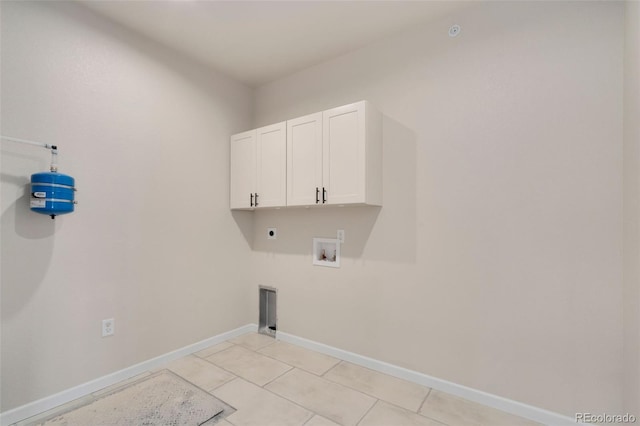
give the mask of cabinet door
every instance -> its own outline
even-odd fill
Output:
[[[257,207],[277,207],[286,206],[286,122],[282,122],[277,124],[267,126],[257,129],[256,133],[257,157],[257,164],[256,187]]]
[[[287,121],[287,206],[299,206],[314,205],[322,202],[322,112]]]
[[[256,172],[256,131],[252,130],[231,136],[230,147],[230,209],[248,209],[252,208],[253,195],[255,191]]]
[[[365,140],[366,133],[365,122],[365,106],[364,101],[328,110],[323,112],[323,186],[327,192],[327,204],[338,204],[365,203],[365,169],[366,165]]]

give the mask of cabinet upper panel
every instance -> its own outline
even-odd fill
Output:
[[[256,196],[258,200],[255,206],[259,208],[268,207],[278,207],[286,205],[286,122],[282,122],[277,124],[263,127],[256,130],[257,160],[256,185]]]
[[[287,121],[287,206],[304,206],[318,204],[320,200],[319,193],[322,186],[322,113],[317,113]]]
[[[252,130],[231,136],[230,147],[230,205],[231,209],[248,209],[253,207],[253,201],[255,189],[256,175],[256,131]]]
[[[382,115],[365,101],[351,104],[308,115],[233,136],[231,140],[232,163],[231,172],[231,208],[251,208],[256,206],[235,205],[233,200],[253,200],[253,195],[258,194],[258,207],[312,206],[329,205],[382,205]],[[232,146],[252,131],[254,142],[254,169],[240,167],[238,157],[249,157],[251,148],[242,149]],[[254,185],[247,194],[248,183],[253,172]],[[234,194],[234,191],[245,191],[245,194]],[[239,173],[245,176],[234,176]]]
[[[365,107],[363,103],[359,103],[324,111],[323,116],[323,186],[327,192],[326,204],[342,204],[365,203],[365,184],[366,174],[365,165],[366,161],[365,140]]]

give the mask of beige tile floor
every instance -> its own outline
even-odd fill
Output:
[[[536,425],[536,423],[466,400],[371,370],[256,333],[249,333],[172,362],[156,370],[167,368],[232,406],[237,410],[215,424],[223,426],[353,426],[408,426],[477,425],[500,426]],[[89,396],[16,424],[20,426],[32,424],[85,402]],[[95,393],[95,397],[127,384],[149,373],[144,374]]]

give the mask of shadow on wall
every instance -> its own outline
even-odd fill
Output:
[[[417,165],[416,134],[404,125],[384,115],[383,124],[383,205],[376,228],[372,233],[364,255],[367,259],[399,262],[412,264],[416,262],[417,238]]]
[[[235,210],[231,212],[232,216],[250,248],[253,244],[254,231],[253,222],[253,213],[249,211],[241,211]]]
[[[320,208],[296,208],[276,210],[263,210],[254,212],[254,227],[255,231],[252,249],[258,251],[304,255],[311,255],[313,251],[312,242],[313,237],[336,238],[337,230],[344,229],[346,234],[345,243],[341,247],[341,257],[357,258],[361,257],[382,208],[371,206],[349,207],[328,206]],[[277,227],[277,240],[267,240],[267,227]]]
[[[416,235],[416,138],[415,133],[398,122],[384,115],[383,126],[383,207],[366,206],[348,207],[296,208],[253,211],[253,239],[252,249],[258,251],[291,254],[312,255],[312,237],[336,238],[337,229],[345,230],[345,242],[340,249],[343,258],[376,260],[407,263],[415,263],[417,242]],[[277,228],[277,240],[267,240],[267,230],[270,226]],[[236,222],[249,242],[246,222],[241,221],[234,215]]]
[[[21,310],[32,296],[44,278],[49,267],[53,251],[55,227],[55,221],[46,216],[32,212],[29,207],[30,191],[30,184],[25,182],[25,177],[9,175],[2,173],[1,178],[6,188],[10,185],[21,191],[21,195],[2,213],[1,222],[0,257],[2,261],[0,286],[2,319],[10,319]]]

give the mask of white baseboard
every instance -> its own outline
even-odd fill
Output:
[[[283,332],[277,331],[276,336],[278,340],[293,344],[371,369],[383,373],[460,397],[525,418],[546,425],[558,426],[581,425],[575,419],[556,413],[502,397],[464,386],[401,367],[307,339]]]
[[[467,399],[491,407],[547,425],[559,426],[580,425],[573,418],[457,384],[361,355],[279,331],[275,334],[277,339],[335,357],[370,369]],[[157,368],[166,363],[249,332],[257,332],[257,324],[249,324],[212,337],[99,378],[16,408],[0,413],[0,426],[7,426],[87,395],[152,369]]]
[[[147,371],[161,366],[166,363],[222,342],[249,332],[257,332],[257,324],[249,324],[184,347],[179,349],[145,361],[96,379],[41,399],[7,411],[0,414],[0,426],[7,426],[87,395]]]

